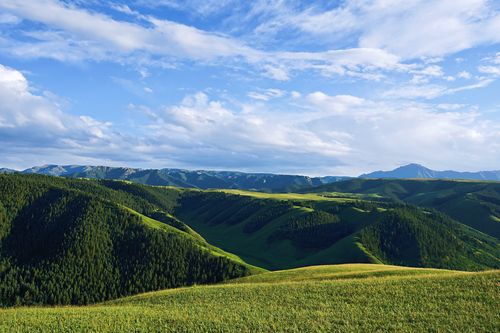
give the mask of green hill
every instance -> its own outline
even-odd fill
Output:
[[[468,270],[477,270],[491,268],[500,268],[500,247],[496,239],[457,222],[444,215],[434,211],[404,204],[372,201],[369,196],[339,195],[326,197],[314,194],[274,194],[231,190],[227,191],[184,191],[175,210],[175,215],[199,233],[211,243],[237,255],[249,263],[269,269],[283,269],[310,265],[361,262],[366,263],[374,262],[380,263]]]
[[[174,193],[162,194],[122,183],[104,184],[82,180],[71,181],[50,177],[12,175],[0,175],[0,305],[33,304],[87,304],[147,291],[203,283],[212,283],[249,274],[256,269],[245,264],[238,258],[208,244],[192,230],[160,209],[168,209]],[[158,221],[143,215],[158,216]],[[129,192],[119,190],[125,187]]]
[[[388,179],[354,179],[322,186],[311,189],[305,189],[304,192],[319,193],[351,193],[369,195],[375,195],[386,199],[409,203],[415,205],[437,209],[460,222],[494,237],[500,238],[500,182],[476,181],[430,180]]]
[[[321,266],[266,273],[211,286],[198,286],[148,293],[92,306],[79,307],[19,308],[0,310],[0,331],[27,332],[231,332],[459,332],[498,332],[499,285],[500,271],[473,273],[428,269],[420,269],[391,266],[358,264],[354,265]]]
[[[376,193],[339,193],[275,194],[234,190],[212,191],[149,186],[123,181],[76,179],[35,175],[0,175],[0,296],[2,305],[25,304],[86,304],[151,290],[220,281],[264,271],[256,266],[271,270],[323,264],[350,263],[379,263],[466,270],[481,270],[500,267],[500,250],[497,240],[431,209],[386,200]]]

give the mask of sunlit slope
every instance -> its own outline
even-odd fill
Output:
[[[378,197],[370,194],[331,193],[323,194],[275,194],[232,190],[222,191],[185,191],[174,210],[176,216],[195,230],[211,243],[237,255],[249,263],[269,269],[283,269],[310,265],[348,263],[382,263],[408,266],[474,270],[500,267],[500,247],[496,239],[457,222],[438,212],[401,203],[380,201]]]
[[[314,194],[343,193],[354,193],[358,195],[375,195],[381,198],[405,202],[420,206],[434,208],[465,224],[494,237],[500,238],[500,182],[486,181],[425,180],[396,179],[354,179],[330,184],[303,190]]]
[[[209,242],[228,251],[236,254],[249,263],[269,269],[281,269],[314,264],[325,264],[355,262],[373,262],[372,258],[359,247],[352,233],[361,228],[369,222],[370,213],[357,208],[354,200],[350,198],[330,198],[314,195],[286,194],[275,194],[241,191],[219,191],[213,192],[191,191],[182,198],[175,211],[176,216],[199,233]],[[311,224],[300,230],[292,230],[291,226],[294,222]],[[310,203],[324,201],[326,205],[324,209],[314,209]],[[339,208],[334,215],[324,210]]]
[[[157,332],[373,332],[377,331],[406,332],[450,331],[457,332],[498,332],[500,299],[499,271],[475,273],[426,269],[413,269],[392,266],[359,264],[355,265],[319,266],[267,273],[212,286],[200,286],[154,292],[135,296],[95,306],[54,308],[19,308],[0,311],[0,331],[33,332],[57,331],[62,332]]]

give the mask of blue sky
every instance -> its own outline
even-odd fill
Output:
[[[326,175],[352,175],[414,162],[436,169],[477,170],[500,169],[500,2],[483,0],[402,0],[304,1],[160,0],[112,1],[0,0],[0,163],[2,167],[21,168],[45,164],[92,164],[149,168],[169,167]]]

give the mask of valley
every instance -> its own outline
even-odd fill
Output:
[[[182,327],[191,332],[221,331],[325,331],[379,330],[383,326],[389,331],[453,328],[459,330],[482,318],[478,331],[490,331],[498,305],[500,254],[497,220],[497,200],[500,184],[491,182],[400,180],[350,180],[303,190],[299,193],[274,193],[227,189],[204,190],[166,186],[148,186],[127,181],[84,179],[37,175],[3,174],[0,178],[0,305],[14,308],[0,310],[0,330],[14,326],[18,332],[68,331],[125,331],[132,327],[139,332],[162,326],[162,331],[176,331]],[[446,214],[448,209],[465,201],[479,213],[466,215]],[[445,303],[447,308],[427,314]],[[437,320],[447,312],[447,322]],[[479,306],[480,312],[470,312]]]

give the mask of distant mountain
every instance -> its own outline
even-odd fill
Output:
[[[5,168],[0,168],[0,174],[8,174],[17,172],[16,170]]]
[[[289,175],[265,173],[249,173],[230,171],[217,171],[174,169],[169,168],[161,169],[145,169],[122,167],[67,165],[46,165],[37,166],[21,171],[26,174],[39,174],[77,178],[125,180],[148,185],[206,189],[233,189],[252,190],[270,192],[291,192],[351,179],[356,177],[341,177],[335,176],[313,177],[298,175]],[[500,181],[500,171],[465,172],[449,171],[438,171],[432,170],[418,164],[410,164],[391,171],[378,171],[362,175],[357,178],[382,178],[413,179],[417,178],[426,179],[454,179],[477,180],[491,180]],[[0,173],[10,173],[18,171],[9,169],[0,169]]]
[[[407,178],[421,178],[428,179],[432,178],[447,179],[482,180],[491,180],[500,181],[500,170],[494,171],[466,172],[461,172],[449,170],[443,171],[435,171],[418,164],[410,164],[396,168],[391,171],[378,171],[366,174],[362,174],[359,178],[396,178],[400,179]]]
[[[39,174],[77,178],[111,179],[118,180],[127,180],[142,184],[162,186],[175,186],[189,188],[198,188],[202,189],[215,188],[240,189],[266,191],[290,191],[306,187],[317,186],[337,181],[348,179],[348,177],[312,177],[297,175],[285,175],[261,173],[249,173],[226,171],[210,171],[200,170],[194,171],[179,169],[140,169],[117,167],[68,165],[45,165],[27,169],[21,172],[28,174]]]

